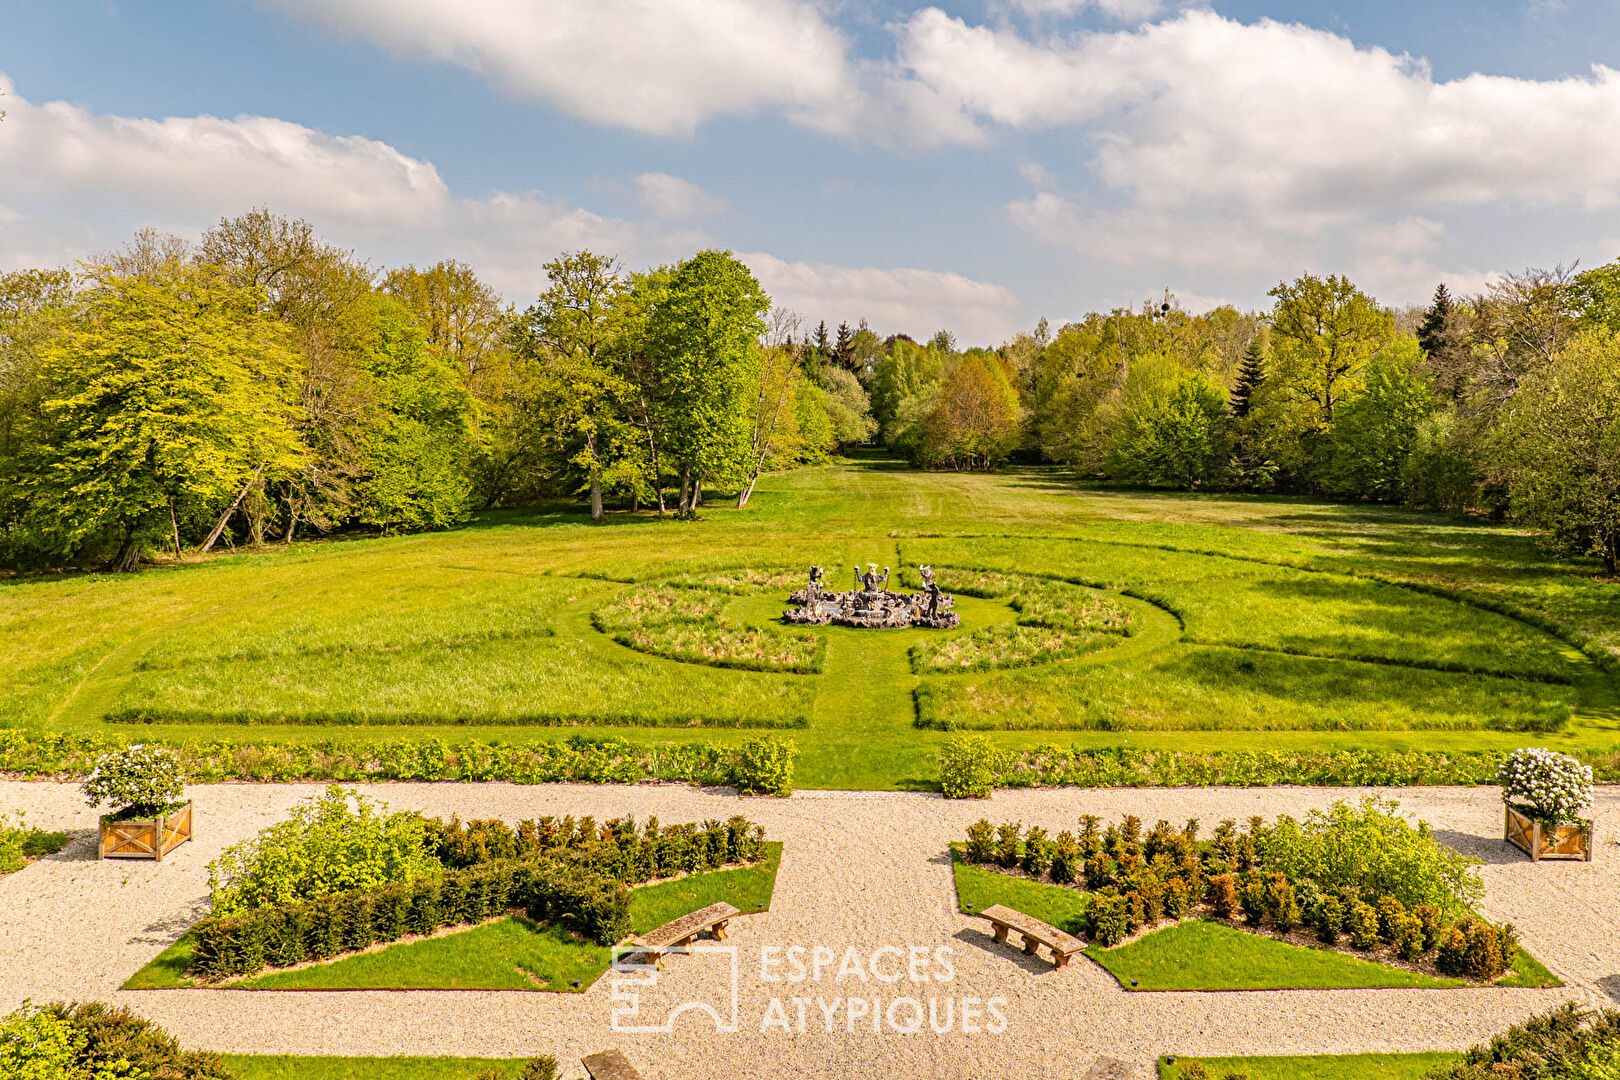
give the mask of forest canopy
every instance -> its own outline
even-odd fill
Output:
[[[296,221],[259,209],[218,223],[193,244],[147,230],[122,249],[69,268],[0,274],[0,565],[136,567],[143,558],[354,529],[386,533],[454,527],[479,509],[577,497],[599,520],[612,508],[688,516],[721,493],[745,506],[764,472],[825,462],[844,448],[873,441],[918,467],[986,471],[1013,461],[1064,465],[1079,478],[1168,488],[1292,493],[1409,504],[1518,521],[1614,572],[1620,553],[1620,262],[1588,271],[1525,271],[1463,298],[1440,286],[1427,309],[1387,309],[1345,277],[1306,274],[1272,289],[1270,310],[1188,312],[1172,297],[1033,329],[995,347],[960,347],[948,332],[882,337],[863,321],[810,328],[770,300],[749,269],[728,252],[702,251],[677,264],[630,271],[605,253],[567,252],[544,264],[544,288],[520,306],[509,303],[462,262],[378,270]]]

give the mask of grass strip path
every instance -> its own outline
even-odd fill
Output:
[[[235,1080],[470,1080],[488,1071],[517,1080],[529,1059],[437,1057],[358,1057],[259,1055],[222,1055]]]
[[[1253,1080],[1420,1080],[1435,1070],[1459,1061],[1461,1054],[1442,1052],[1423,1053],[1302,1056],[1177,1058],[1173,1063],[1162,1057],[1158,1064],[1159,1080],[1181,1080],[1189,1075],[1183,1070],[1185,1065],[1195,1063],[1202,1066],[1209,1080],[1220,1080],[1235,1073]]]

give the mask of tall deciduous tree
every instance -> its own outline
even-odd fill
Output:
[[[550,261],[545,268],[550,285],[521,319],[518,338],[521,347],[541,371],[541,387],[552,436],[570,447],[571,463],[583,472],[588,487],[592,520],[603,519],[602,482],[609,464],[603,450],[617,427],[631,389],[621,366],[624,305],[628,284],[614,260],[585,250]]]
[[[1278,362],[1279,375],[1286,380],[1293,391],[1316,406],[1323,430],[1331,427],[1338,404],[1353,387],[1363,364],[1394,338],[1394,318],[1343,276],[1333,275],[1323,278],[1308,274],[1269,290],[1276,301],[1272,315],[1272,348]]]
[[[135,277],[106,274],[88,297],[85,315],[46,349],[41,374],[45,392],[30,440],[30,462],[21,481],[33,528],[58,551],[68,555],[107,537],[117,544],[116,567],[134,570],[144,545],[162,540],[180,551],[180,520],[217,511],[258,471],[295,471],[303,451],[288,417],[295,360],[281,328],[262,314],[260,292],[231,286],[214,267],[170,261]]]
[[[924,424],[925,438],[923,460],[956,469],[989,469],[1000,465],[1017,445],[1019,412],[1018,397],[997,357],[976,350],[959,358],[946,374],[939,387],[938,394]]]
[[[1495,446],[1499,464],[1506,478],[1512,516],[1544,532],[1559,547],[1577,554],[1596,556],[1611,575],[1620,569],[1620,338],[1607,331],[1591,331],[1577,338],[1542,368],[1526,376],[1502,415]]]
[[[684,514],[700,503],[703,482],[740,481],[746,460],[748,409],[745,393],[749,366],[765,327],[763,316],[770,301],[751,272],[728,252],[707,251],[686,260],[675,269],[649,321],[648,343],[658,386],[656,407],[669,459],[681,479],[680,509]]]
[[[1343,401],[1331,436],[1330,455],[1324,474],[1324,486],[1334,493],[1388,501],[1402,497],[1407,463],[1418,438],[1423,422],[1438,408],[1429,376],[1422,366],[1423,353],[1417,342],[1411,337],[1399,339],[1376,355],[1366,368],[1361,391]]]

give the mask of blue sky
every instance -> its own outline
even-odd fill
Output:
[[[715,245],[741,253],[777,299],[811,321],[868,318],[876,329],[924,335],[946,325],[965,342],[997,342],[1018,329],[1174,291],[1190,306],[1263,306],[1267,287],[1304,270],[1345,272],[1390,303],[1420,302],[1440,280],[1470,292],[1499,272],[1578,259],[1588,266],[1620,255],[1620,74],[1620,6],[1606,0],[1441,0],[1394,5],[1156,0],[997,0],[922,6],[769,0],[228,0],[213,3],[2,0],[0,66],[9,116],[0,126],[0,268],[72,261],[149,225],[190,235],[257,202],[309,220],[378,265],[456,257],[478,266],[515,302],[532,293],[543,261],[562,249],[589,245],[637,267]]]

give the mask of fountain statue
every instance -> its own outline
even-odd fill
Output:
[[[960,618],[952,609],[955,599],[939,587],[929,566],[918,566],[925,590],[918,594],[889,592],[886,587],[891,571],[886,566],[880,576],[876,563],[869,563],[864,574],[858,565],[854,567],[855,589],[842,593],[826,592],[823,586],[823,568],[811,566],[808,585],[789,596],[795,606],[784,612],[784,619],[792,623],[808,625],[840,625],[864,628],[895,628],[913,626],[947,629],[959,626]]]

